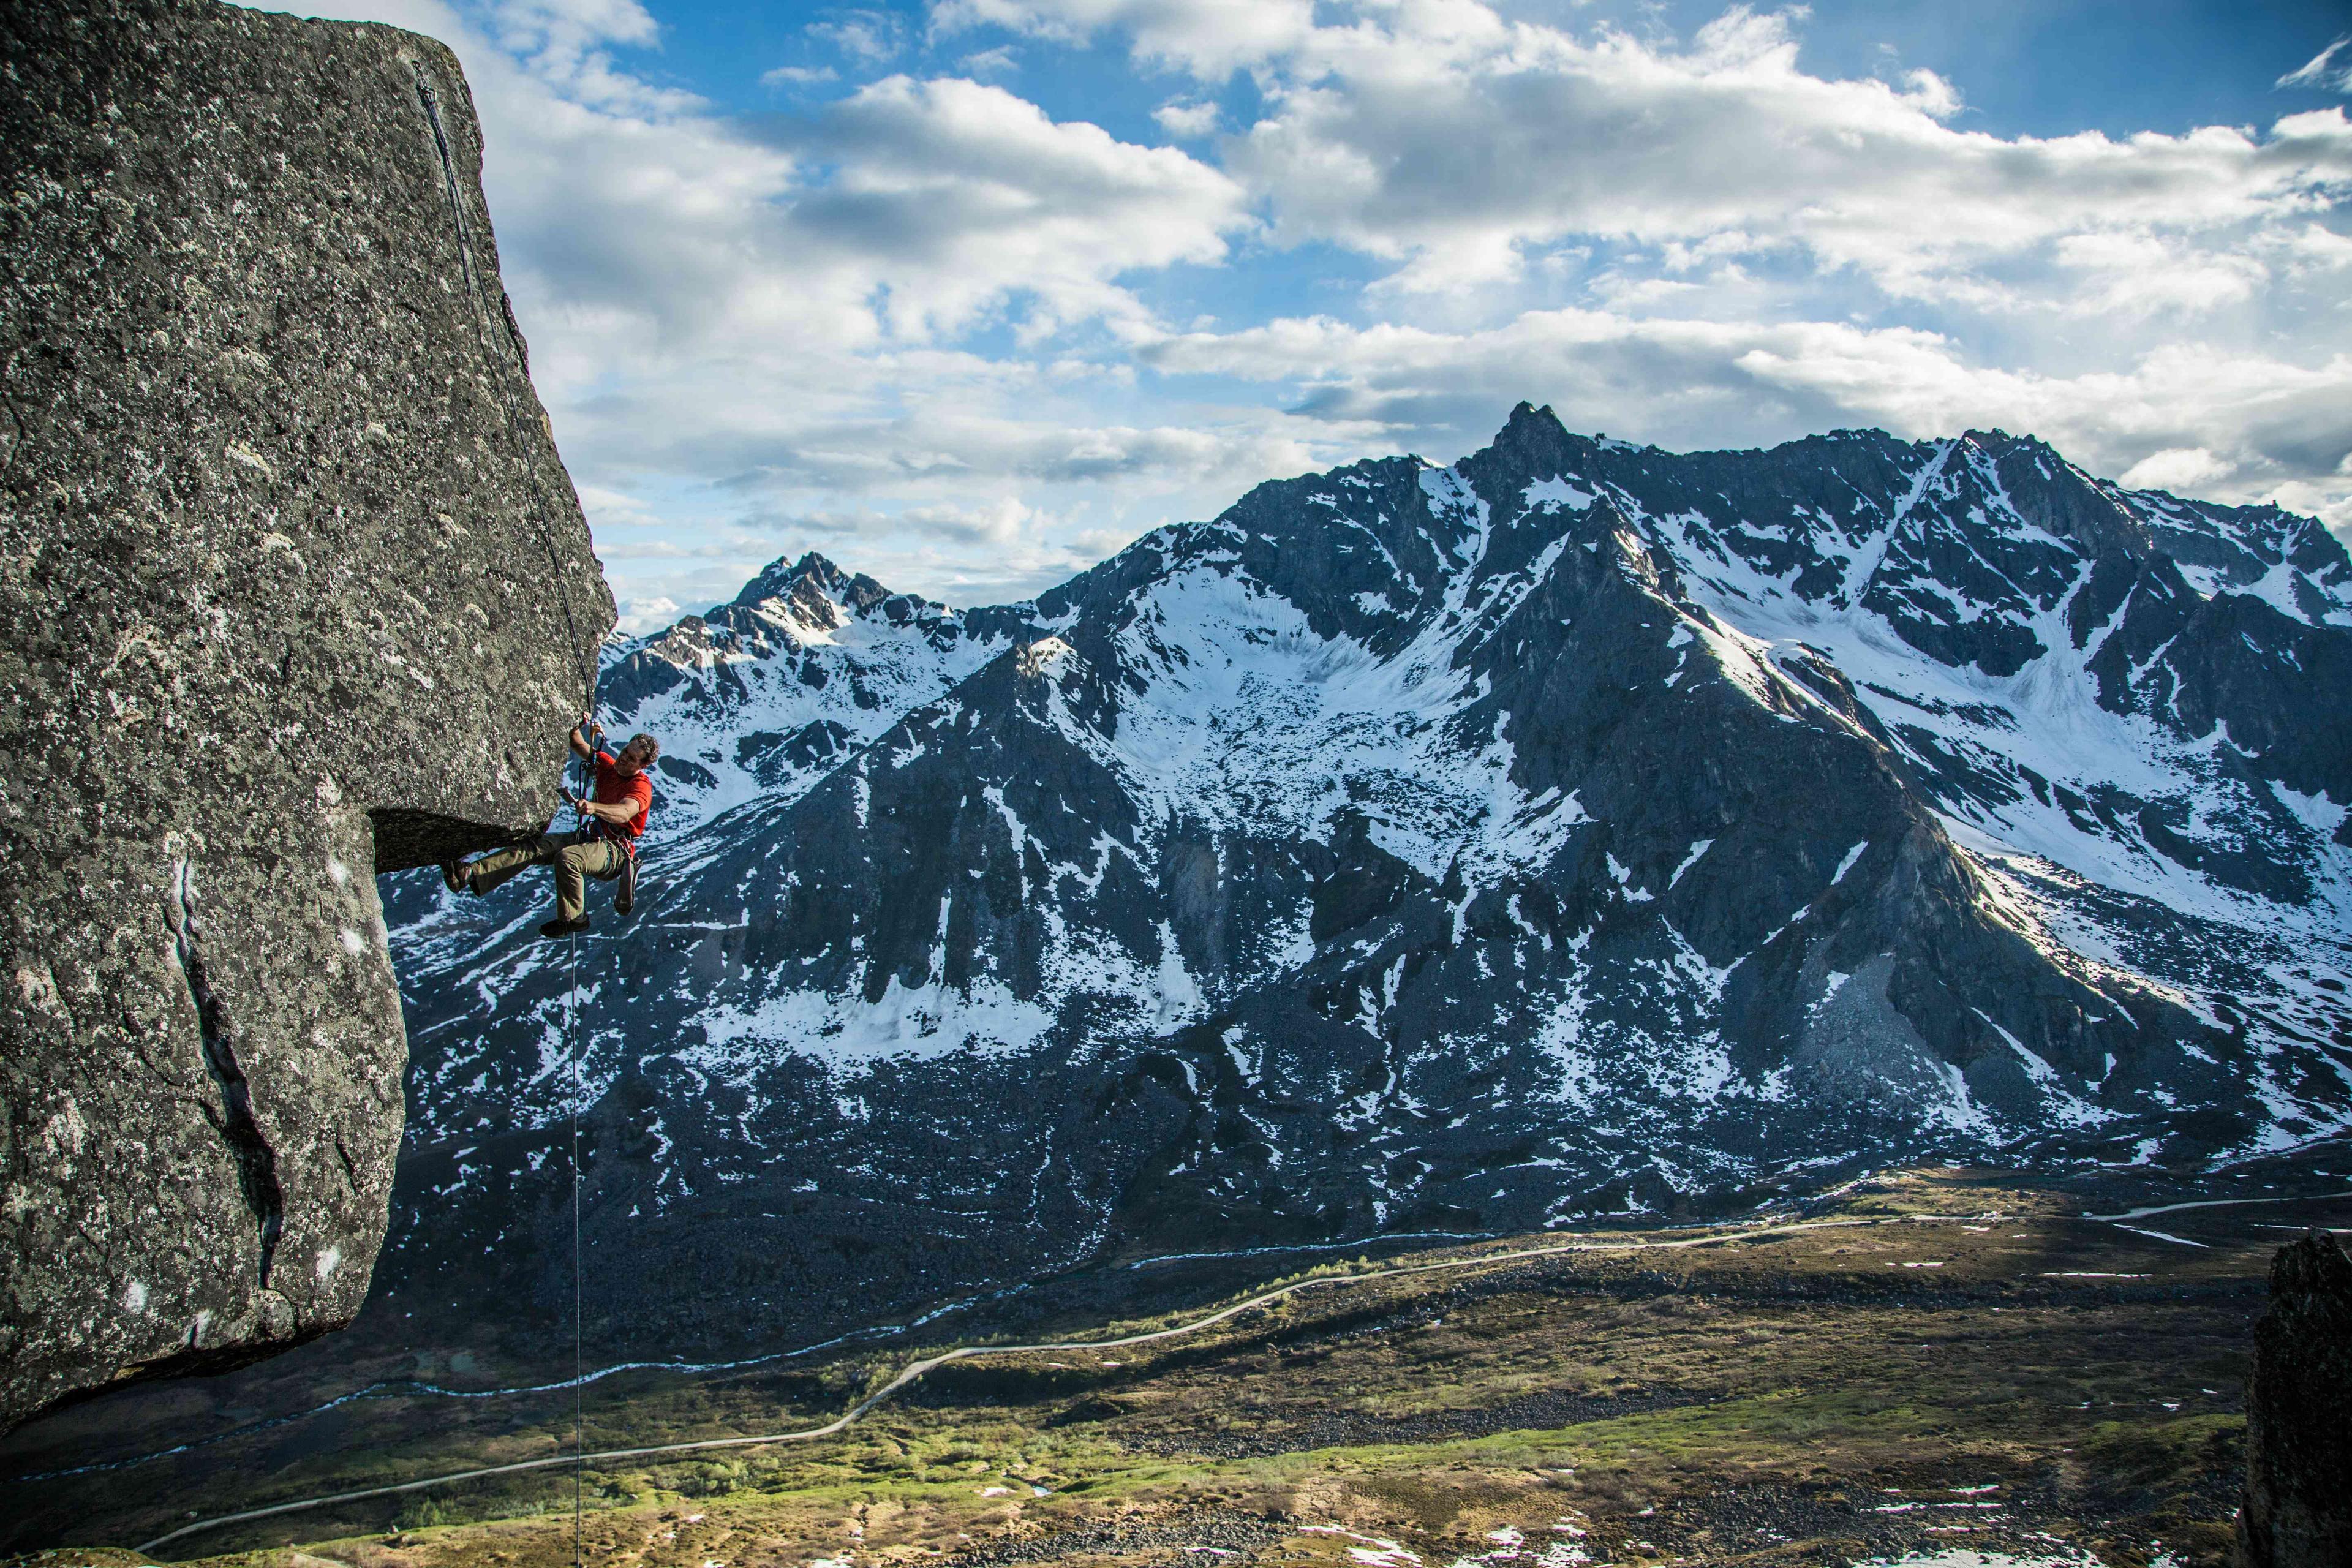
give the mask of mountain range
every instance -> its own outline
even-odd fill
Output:
[[[730,604],[605,653],[603,720],[665,744],[638,911],[572,946],[541,942],[540,879],[478,901],[415,876],[385,886],[412,1044],[407,1146],[376,1289],[387,1308],[431,1313],[524,1291],[555,1316],[569,1305],[568,1117],[581,1117],[589,1332],[607,1350],[763,1345],[917,1311],[1110,1256],[1735,1211],[1895,1162],[2210,1165],[2318,1143],[2352,1126],[2352,558],[2316,520],[2121,488],[1999,430],[1924,442],[1843,430],[1766,450],[1680,454],[1571,433],[1523,404],[1490,446],[1448,468],[1402,456],[1259,486],[1215,520],[1163,528],[1032,602],[956,611],[808,555],[771,566]]]

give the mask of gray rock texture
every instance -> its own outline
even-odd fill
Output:
[[[580,711],[613,609],[504,298],[479,179],[480,136],[456,59],[438,43],[381,26],[308,22],[195,0],[7,0],[0,7],[0,144],[7,150],[0,247],[0,1425],[110,1378],[240,1360],[347,1322],[367,1292],[401,1132],[405,1040],[373,877],[530,830],[555,810],[567,717]]]
[[[2248,1479],[2239,1518],[2233,1560],[2239,1568],[2342,1568],[2352,1563],[2352,1261],[2326,1231],[2314,1231],[2277,1252],[2271,1271],[2272,1305],[2257,1327],[2255,1365],[2247,1399]]]

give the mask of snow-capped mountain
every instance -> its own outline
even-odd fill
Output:
[[[2220,1160],[2332,1137],[2352,1121],[2352,1024],[2343,996],[2352,918],[2352,561],[2315,521],[2120,489],[1999,431],[1923,444],[1847,431],[1766,451],[1682,455],[1572,436],[1524,405],[1490,447],[1446,469],[1404,457],[1262,486],[1213,521],[1164,529],[1033,603],[958,614],[809,558],[769,570],[731,605],[615,652],[605,679],[607,722],[662,735],[666,780],[641,910],[580,953],[591,1247],[633,1266],[591,1276],[609,1337],[810,1331],[1079,1261],[1107,1247],[1534,1227],[1595,1212],[1731,1205],[1859,1165],[1936,1154],[2025,1162]],[[533,1241],[560,1186],[545,1157],[568,1098],[569,951],[539,943],[539,889],[477,902],[404,889],[396,941],[415,1045],[408,1173],[382,1279],[474,1266],[488,1237]]]
[[[734,601],[700,616],[689,616],[653,638],[617,642],[608,650],[599,694],[609,724],[655,731],[664,740],[664,831],[672,836],[720,810],[760,797],[793,796],[912,710],[930,703],[1008,647],[1023,627],[1019,612],[993,608],[960,613],[916,595],[893,594],[868,576],[848,574],[812,554],[794,566],[780,560],[746,586]]]

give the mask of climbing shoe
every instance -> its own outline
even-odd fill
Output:
[[[577,920],[568,921],[558,919],[544,923],[540,929],[542,936],[548,938],[569,937],[590,930],[590,921],[584,915]]]
[[[452,859],[442,863],[441,869],[445,884],[451,892],[472,890],[471,868],[461,860]]]

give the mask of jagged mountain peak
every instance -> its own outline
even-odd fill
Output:
[[[758,609],[778,601],[790,607],[781,617],[788,622],[814,620],[828,628],[843,616],[863,616],[880,609],[892,619],[931,618],[949,614],[947,607],[917,595],[896,593],[866,574],[848,572],[818,552],[807,551],[796,560],[782,556],[753,577],[730,604],[733,607]]]
[[[845,595],[866,584],[874,596],[887,597],[887,589],[859,574],[853,576],[820,552],[809,550],[797,558],[782,556],[766,565],[747,583],[730,603],[750,607],[772,599],[788,598],[805,582],[813,583],[829,595]]]
[[[1521,402],[1493,442],[1457,465],[1474,481],[1481,472],[1563,478],[1592,473],[1617,479],[1664,467],[1707,468],[1721,484],[1709,499],[1738,508],[1750,500],[1740,489],[1780,490],[1780,510],[1813,499],[1786,492],[1789,481],[1811,473],[1868,492],[1874,486],[1854,481],[1893,470],[1961,504],[1948,520],[1963,528],[1998,527],[2006,520],[2022,521],[2067,542],[2090,558],[2113,550],[2138,562],[2161,552],[2187,566],[2219,568],[2220,576],[2198,583],[2202,592],[2248,586],[2282,564],[2311,578],[2324,589],[2318,598],[2279,595],[2280,607],[2308,620],[2340,613],[2352,595],[2352,556],[2323,523],[2267,503],[2243,507],[2190,500],[2159,490],[2130,490],[2089,474],[2036,435],[1974,427],[1950,437],[1908,441],[1874,427],[1836,429],[1769,447],[1676,453],[1567,430],[1549,408]],[[1747,521],[1771,521],[1769,506]]]
[[[675,828],[766,795],[794,795],[911,708],[939,696],[1008,642],[1019,621],[1007,612],[982,612],[974,619],[919,595],[898,592],[812,551],[772,562],[730,601],[643,639],[607,665],[602,695],[609,710],[664,736],[665,820]]]
[[[607,677],[607,707],[664,738],[665,775],[637,926],[609,948],[589,1072],[618,1105],[599,1212],[660,1216],[681,1260],[709,1233],[896,1303],[1076,1261],[1121,1237],[1224,1245],[1414,1226],[1460,1230],[1540,1226],[1594,1210],[1743,1201],[1802,1174],[1916,1158],[2201,1160],[2290,1146],[2352,1125],[2340,1066],[2352,907],[2352,631],[2296,597],[2334,592],[2333,562],[2284,568],[2285,522],[2099,481],[2032,439],[1979,431],[1928,442],[1848,430],[1759,451],[1674,453],[1571,432],[1530,403],[1484,449],[1447,467],[1396,456],[1258,485],[1213,520],[1167,526],[1029,604],[954,612],[870,593],[822,556],[777,563],[757,595],[646,642]],[[562,979],[517,951],[529,925],[459,905],[420,927],[411,963],[420,1039],[459,1043],[425,1068],[414,1122],[425,1142],[505,1126],[524,1147],[559,1118],[530,1017]],[[649,1313],[692,1311],[693,1269],[630,1271]],[[927,1250],[873,1245],[903,1223]],[[839,624],[794,634],[822,603]]]

